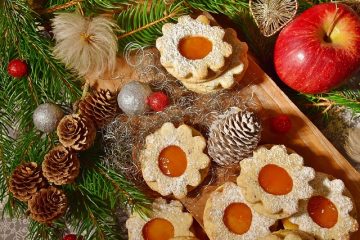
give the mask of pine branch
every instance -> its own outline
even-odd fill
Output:
[[[76,230],[78,234],[82,234],[87,239],[118,239],[122,238],[120,228],[116,220],[115,215],[116,209],[120,206],[125,209],[129,209],[145,215],[150,203],[149,199],[144,195],[132,184],[127,181],[125,177],[98,163],[94,166],[85,168],[76,183],[66,188],[69,198],[70,206],[69,213],[66,219],[72,226],[76,226]]]
[[[65,223],[64,222],[60,220],[55,222],[50,225],[42,224],[35,221],[31,220],[28,226],[28,232],[27,239],[32,240],[47,240],[62,239],[64,229],[66,229]]]
[[[52,58],[51,49],[51,43],[40,35],[37,29],[37,24],[40,20],[37,14],[32,11],[27,1],[17,0],[4,0],[0,9],[0,32],[2,39],[0,42],[0,51],[2,54],[0,61],[0,100],[1,104],[0,109],[0,146],[1,144],[0,161],[1,172],[0,183],[1,188],[0,195],[2,201],[8,196],[7,183],[10,176],[17,165],[22,162],[33,161],[40,163],[42,159],[55,140],[53,136],[49,135],[42,135],[33,128],[32,115],[39,103],[50,102],[65,104],[70,104],[78,98],[80,90],[75,81],[74,76],[66,71],[65,67]],[[20,79],[16,79],[8,75],[7,70],[8,63],[15,58],[20,58],[26,61],[30,71],[28,77]],[[10,194],[6,208],[6,213],[12,215],[12,212],[23,207],[16,201],[14,201]],[[14,128],[18,136],[10,137],[8,129]]]
[[[183,0],[177,1],[168,6],[163,0],[155,0],[150,4],[148,0],[145,0],[143,3],[133,6],[122,12],[117,17],[118,24],[123,31],[123,32],[119,37],[119,43],[120,49],[124,50],[129,43],[133,43],[134,48],[144,47],[153,45],[158,37],[162,35],[162,26],[166,23],[175,21],[180,16],[188,14],[190,12],[189,8],[185,5]]]
[[[237,15],[242,14],[248,12],[249,4],[248,5],[248,0],[239,0],[235,1],[231,0],[187,0],[186,2],[192,7],[199,10],[214,13],[221,13],[226,15],[230,17],[234,17]]]
[[[360,90],[354,89],[342,89],[338,90],[332,91],[328,93],[315,95],[305,94],[300,95],[310,103],[306,104],[311,107],[315,107],[321,109],[323,113],[325,113],[332,108],[336,106],[340,107],[344,107],[350,109],[356,114],[360,114]]]
[[[48,0],[44,8],[41,12],[44,13],[52,13],[58,11],[66,11],[70,12],[75,10],[78,6],[79,3],[88,15],[93,14],[97,12],[104,12],[104,11],[108,12],[119,11],[128,7],[134,4],[136,4],[136,0]]]

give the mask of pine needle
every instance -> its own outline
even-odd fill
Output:
[[[117,21],[119,26],[123,31],[123,33],[119,35],[119,43],[120,49],[124,50],[127,44],[131,43],[135,46],[142,47],[150,46],[154,45],[157,38],[162,35],[162,26],[166,23],[176,21],[177,18],[190,12],[189,8],[185,6],[184,1],[176,1],[172,4],[168,5],[162,0],[155,0],[151,3],[147,0],[142,3],[130,7],[117,16]]]

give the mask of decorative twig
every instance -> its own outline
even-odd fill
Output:
[[[83,1],[84,0],[72,0],[64,4],[56,6],[40,11],[41,14],[47,14],[51,13],[68,8],[78,4],[79,3]]]
[[[134,34],[143,30],[150,27],[155,25],[163,21],[166,21],[168,19],[176,16],[177,12],[174,12],[170,14],[153,22],[152,22],[137,29],[133,30],[129,32],[118,36],[118,39],[122,39]]]
[[[33,98],[37,105],[39,105],[39,101],[37,96],[35,92],[33,87],[33,83],[31,78],[30,76],[26,77],[28,78],[28,80],[30,91],[33,97]]]
[[[113,179],[102,169],[98,167],[97,168],[101,175],[102,175],[111,182],[111,183],[118,193],[119,192],[120,192],[126,196],[127,200],[130,205],[134,203],[134,201],[130,194],[121,188],[114,180],[115,179]]]

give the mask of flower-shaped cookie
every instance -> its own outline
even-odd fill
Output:
[[[314,180],[310,182],[311,186],[314,188],[314,192],[311,198],[300,202],[300,208],[298,213],[289,218],[290,222],[297,225],[300,230],[305,231],[314,235],[318,239],[330,240],[335,239],[350,239],[350,232],[355,232],[358,228],[358,223],[354,218],[350,216],[350,213],[353,209],[353,205],[352,201],[349,197],[345,196],[347,191],[342,180],[338,179],[332,180],[332,176],[317,172]]]
[[[172,194],[177,198],[182,198],[186,196],[188,191],[188,186],[195,187],[199,185],[207,174],[210,163],[209,157],[203,152],[206,146],[206,141],[201,135],[190,127],[184,124],[177,128],[170,122],[164,124],[161,128],[146,137],[146,141],[145,148],[141,151],[140,158],[143,177],[150,188],[164,196]]]
[[[183,208],[182,204],[178,201],[174,200],[169,203],[167,203],[165,199],[159,198],[153,202],[152,207],[152,211],[148,217],[141,216],[134,212],[126,222],[126,226],[128,230],[129,240],[147,240],[170,239],[178,237],[192,237],[193,233],[189,230],[192,224],[193,220],[191,213],[183,212]]]
[[[204,219],[204,229],[211,240],[221,240],[226,239],[239,240],[256,239],[271,233],[269,228],[277,221],[273,219],[260,214],[253,210],[242,195],[241,188],[234,183],[230,182],[226,182],[226,183],[213,192],[207,201],[205,207],[203,219]]]
[[[156,46],[161,53],[160,62],[167,70],[171,74],[175,77],[181,80],[185,80],[190,83],[207,81],[211,76],[215,77],[222,72],[225,65],[225,58],[230,56],[232,52],[232,48],[230,44],[226,43],[223,39],[225,34],[224,30],[217,26],[210,26],[209,21],[204,20],[205,16],[199,16],[196,20],[188,16],[183,16],[178,19],[178,24],[167,23],[162,27],[163,36],[157,39]]]
[[[260,240],[315,240],[315,238],[307,233],[297,230],[280,230],[276,232],[274,232],[264,237],[257,239]]]
[[[229,89],[233,87],[235,83],[241,80],[245,74],[248,66],[248,60],[247,55],[248,47],[246,43],[240,41],[237,37],[235,30],[231,29],[225,29],[225,35],[224,40],[230,44],[233,48],[233,52],[229,58],[228,68],[219,76],[209,81],[198,83],[191,83],[187,81],[182,81],[182,84],[188,89],[195,92],[203,94],[209,93],[217,91],[224,89]]]
[[[273,145],[270,150],[263,146],[254,151],[253,157],[245,159],[240,162],[241,170],[240,175],[237,179],[237,183],[243,190],[246,200],[251,203],[256,210],[271,217],[278,219],[287,217],[297,212],[299,200],[309,198],[312,194],[313,190],[309,183],[315,176],[315,171],[309,167],[304,167],[302,157],[295,153],[288,154],[286,147],[282,145]]]

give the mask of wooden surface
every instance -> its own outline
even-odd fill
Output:
[[[262,109],[260,115],[264,123],[264,128],[262,144],[283,144],[294,150],[299,154],[304,157],[305,164],[312,167],[317,171],[325,172],[343,180],[346,186],[353,195],[357,209],[360,209],[360,175],[323,135],[315,126],[290,100],[279,88],[270,77],[265,74],[262,70],[255,62],[253,58],[249,56],[249,67],[245,76],[241,83],[243,90],[248,92],[250,88],[261,104]],[[183,202],[185,206],[198,222],[202,225],[202,216],[205,204],[209,194],[225,181],[235,181],[239,171],[236,166],[229,169],[217,169],[217,178],[212,177],[196,192],[189,195]],[[268,130],[268,119],[272,116],[279,113],[284,113],[291,116],[293,127],[290,133],[283,135],[274,134]],[[353,240],[360,239],[360,230],[352,235]],[[360,224],[360,214],[358,214],[358,221]]]

